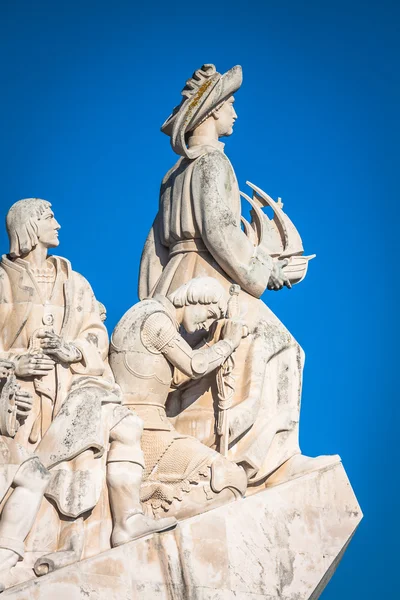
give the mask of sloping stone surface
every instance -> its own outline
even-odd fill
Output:
[[[329,467],[265,490],[235,503],[181,522],[175,530],[141,539],[65,568],[39,579],[29,581],[4,592],[1,599],[26,600],[246,600],[266,599],[295,600],[316,600],[329,580],[362,517],[361,511],[341,463]]]

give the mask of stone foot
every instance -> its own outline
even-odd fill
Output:
[[[112,547],[116,547],[120,545],[140,538],[150,534],[159,532],[174,528],[177,524],[176,518],[169,517],[156,520],[141,514],[136,514],[128,518],[124,526],[115,526],[112,533],[111,541]]]
[[[79,552],[79,554],[74,550],[66,550],[52,553],[39,558],[34,565],[34,571],[37,576],[42,576],[52,572],[58,569],[74,563],[80,560],[81,556]]]
[[[16,565],[20,557],[17,553],[12,550],[4,548],[0,548],[0,573],[4,572],[9,570]]]
[[[323,455],[316,457],[309,457],[301,454],[297,454],[291,458],[282,465],[268,477],[265,483],[265,487],[271,487],[321,469],[341,463],[340,455]]]
[[[0,551],[0,593],[4,591],[5,585],[2,583],[3,575],[8,575],[9,571],[16,565],[20,557],[17,553],[12,550],[1,548]]]

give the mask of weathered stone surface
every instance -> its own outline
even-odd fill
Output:
[[[159,295],[142,301],[130,308],[116,326],[111,339],[109,361],[116,381],[122,390],[123,403],[143,420],[144,431],[141,439],[145,468],[141,489],[141,500],[144,508],[151,517],[173,516],[181,520],[207,511],[242,497],[247,489],[247,478],[244,469],[227,459],[214,449],[208,447],[195,438],[178,434],[166,415],[165,407],[172,385],[176,383],[176,370],[182,379],[198,380],[208,372],[217,378],[226,372],[224,366],[241,343],[245,327],[240,320],[227,319],[222,328],[222,339],[194,350],[182,336],[182,331],[189,333],[208,330],[215,322],[229,314],[233,297],[228,301],[223,288],[214,278],[196,277],[167,297]]]
[[[261,482],[285,462],[300,452],[298,440],[304,352],[295,339],[261,298],[267,290],[277,291],[301,282],[306,274],[309,257],[303,256],[303,245],[300,234],[286,212],[281,201],[275,201],[252,183],[253,199],[244,194],[252,207],[250,224],[241,214],[241,194],[234,169],[225,153],[221,139],[232,135],[238,115],[234,107],[234,95],[242,84],[242,69],[238,65],[221,75],[212,64],[205,64],[186,82],[182,92],[183,100],[162,126],[162,131],[169,136],[172,148],[180,158],[165,176],[160,189],[159,210],[145,244],[141,261],[139,281],[139,298],[144,299],[158,295],[168,296],[193,278],[207,276],[217,279],[228,294],[232,284],[240,287],[234,316],[244,321],[249,334],[236,349],[228,386],[215,385],[215,374],[210,374],[179,387],[167,402],[166,411],[178,433],[194,437],[244,468],[251,486]],[[193,348],[199,340],[196,333],[186,338]],[[267,207],[275,214],[272,220],[261,208]],[[219,341],[219,332],[216,328],[212,342]]]
[[[346,546],[363,516],[342,465],[338,463],[270,488],[232,504],[180,522],[176,530],[143,538],[6,591],[2,597],[18,600],[143,600],[210,600],[253,599],[309,600],[318,598],[336,567]]]
[[[329,579],[362,515],[337,456],[311,458],[301,454],[298,436],[304,355],[302,348],[260,297],[267,290],[277,291],[303,281],[311,256],[304,256],[301,237],[282,205],[250,182],[253,198],[240,192],[235,173],[219,139],[232,134],[235,121],[234,95],[243,82],[240,65],[222,74],[209,63],[195,72],[182,89],[182,100],[162,127],[179,159],[162,181],[158,213],[142,253],[139,287],[140,302],[129,310],[114,331],[110,355],[104,308],[95,298],[88,282],[65,259],[48,253],[58,246],[58,225],[50,203],[35,197],[21,200],[12,205],[5,219],[11,247],[0,261],[0,360],[6,376],[0,376],[0,466],[4,476],[0,484],[0,586],[8,597],[21,599],[204,598],[277,598],[289,600],[317,598]],[[241,196],[251,204],[251,223],[241,216]],[[175,517],[182,521],[175,532],[156,535],[176,525]],[[262,208],[273,210],[272,220]]]
[[[38,198],[28,198],[15,202],[7,212],[6,223],[10,244],[9,253],[0,258],[0,471],[5,474],[0,479],[0,528],[0,589],[24,580],[32,573],[30,560],[39,553],[34,572],[40,575],[110,548],[109,529],[112,514],[112,546],[170,526],[176,520],[156,521],[143,515],[139,496],[143,467],[143,455],[140,445],[143,422],[127,408],[121,406],[120,388],[115,384],[107,359],[109,346],[108,333],[102,321],[105,317],[88,282],[73,269],[67,259],[48,254],[59,245],[58,232],[60,228],[49,202]],[[24,558],[24,567],[12,570],[20,558]]]

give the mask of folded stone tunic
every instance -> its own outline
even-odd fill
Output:
[[[224,153],[224,146],[221,142],[205,143],[202,138],[191,137],[189,141],[195,159],[181,158],[164,178],[161,188],[159,210],[143,250],[139,282],[139,297],[144,298],[158,294],[166,295],[196,276],[208,276],[216,278],[228,292],[232,282],[242,286],[239,298],[240,316],[247,324],[250,334],[240,345],[235,354],[235,367],[232,375],[236,383],[233,406],[230,410],[230,446],[228,457],[246,468],[250,482],[257,483],[299,451],[298,428],[304,354],[300,346],[266,304],[259,299],[267,287],[272,267],[272,259],[261,247],[256,248],[241,227],[241,210],[239,189],[232,165]],[[215,374],[211,373],[200,381],[196,381],[184,389],[174,404],[174,424],[177,431],[184,434],[189,433],[211,447],[216,447],[214,406],[215,400]]]

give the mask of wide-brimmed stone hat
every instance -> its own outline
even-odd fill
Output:
[[[192,130],[206,118],[215,108],[239,89],[242,83],[242,68],[238,65],[223,74],[218,73],[213,64],[205,64],[193,74],[192,78],[187,81],[182,93],[183,98],[180,105],[176,107],[161,127],[161,131],[170,137],[172,148],[177,154],[190,157],[190,151],[186,146],[185,135]]]

